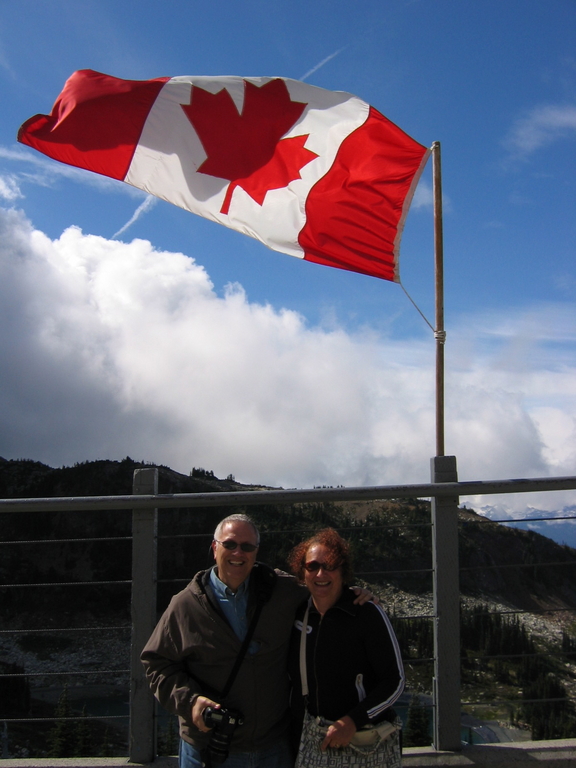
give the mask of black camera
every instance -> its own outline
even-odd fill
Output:
[[[208,753],[211,763],[219,764],[224,762],[228,758],[230,742],[235,729],[243,724],[243,715],[238,711],[231,709],[206,707],[202,714],[204,722],[207,727],[212,728],[212,731],[208,745]]]

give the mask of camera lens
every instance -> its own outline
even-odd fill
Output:
[[[223,708],[215,709],[211,707],[206,707],[202,714],[205,724],[212,729],[208,746],[208,753],[211,763],[215,764],[219,764],[223,762],[227,759],[229,753],[229,749],[233,734],[237,726],[243,725],[243,716],[240,712]]]

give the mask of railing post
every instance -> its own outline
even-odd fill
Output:
[[[155,704],[140,661],[140,655],[156,624],[157,553],[157,509],[141,509],[134,507],[133,512],[132,535],[132,597],[131,602],[132,624],[131,654],[130,716],[129,761],[137,763],[145,763],[153,761],[156,755],[155,720]],[[143,468],[134,471],[133,482],[133,495],[158,494],[158,468]]]
[[[434,582],[434,698],[435,704],[434,727],[434,745],[437,750],[457,751],[461,749],[460,722],[460,620],[459,611],[460,594],[459,585],[458,512],[458,496],[450,497],[437,497],[432,499],[432,543]],[[431,460],[432,483],[457,482],[456,456],[437,456]]]

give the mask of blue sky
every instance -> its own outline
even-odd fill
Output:
[[[57,466],[87,459],[132,457],[167,464],[184,473],[199,465],[244,481],[296,487],[427,482],[434,448],[434,340],[431,332],[397,284],[301,262],[161,201],[154,203],[130,187],[55,163],[16,143],[17,128],[31,115],[48,112],[68,76],[86,67],[129,80],[178,75],[285,76],[361,96],[425,146],[441,141],[444,198],[446,349],[446,452],[457,456],[461,480],[574,474],[576,462],[576,264],[574,259],[576,162],[576,7],[571,0],[411,0],[404,2],[222,2],[75,0],[21,0],[0,7],[0,215],[1,219],[0,456],[33,458]],[[426,168],[408,217],[401,248],[402,282],[424,314],[434,322],[431,169]],[[551,509],[576,502],[576,493],[502,501],[511,509],[529,504]]]

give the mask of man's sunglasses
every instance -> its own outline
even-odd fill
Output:
[[[258,549],[258,545],[256,545],[246,542],[239,544],[233,540],[224,540],[226,541],[213,540],[219,543],[226,549],[232,551],[238,548],[245,552],[251,553]]]
[[[322,569],[326,571],[334,571],[340,567],[340,563],[334,564],[329,564],[315,560],[304,564],[304,568],[310,573],[314,573]]]

